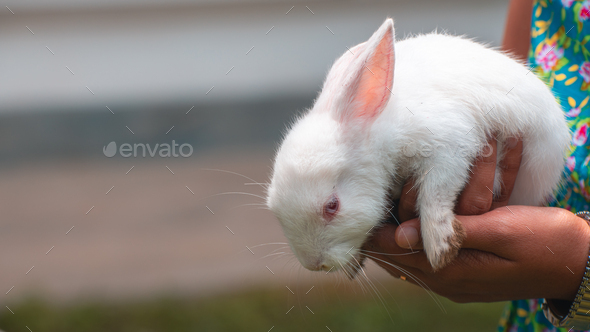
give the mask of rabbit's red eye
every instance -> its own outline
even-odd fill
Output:
[[[339,200],[337,196],[333,194],[325,204],[323,213],[325,218],[328,220],[332,220],[337,213],[339,209]]]

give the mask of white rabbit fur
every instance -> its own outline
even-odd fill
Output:
[[[334,64],[312,109],[296,121],[285,137],[276,155],[267,203],[281,224],[293,251],[304,267],[313,270],[343,270],[354,275],[361,265],[360,249],[371,231],[376,230],[390,208],[390,199],[400,198],[403,183],[410,177],[416,178],[417,205],[424,248],[432,267],[437,270],[449,263],[457,253],[464,235],[461,225],[455,218],[453,209],[459,194],[469,180],[471,166],[492,134],[498,141],[499,161],[505,139],[512,137],[522,137],[524,147],[521,163],[509,204],[542,205],[559,185],[564,166],[564,155],[571,138],[563,113],[548,87],[522,64],[502,53],[460,37],[434,33],[394,42],[393,20],[387,19],[369,40],[345,52]],[[497,168],[493,192],[499,193],[501,186],[501,170]],[[326,204],[337,197],[337,213],[332,215]]]

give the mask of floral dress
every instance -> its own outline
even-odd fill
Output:
[[[564,208],[573,212],[589,210],[590,194],[589,174],[590,146],[588,139],[590,120],[590,0],[579,1],[569,0],[534,0],[531,35],[531,45],[528,58],[532,71],[545,81],[552,89],[563,109],[573,134],[571,148],[568,152],[566,165],[567,183],[550,205]],[[498,331],[504,332],[521,331],[570,331],[564,328],[555,328],[545,317],[541,309],[542,299],[512,301],[508,304],[500,321]]]

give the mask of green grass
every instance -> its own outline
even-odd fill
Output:
[[[287,289],[265,289],[206,298],[171,297],[147,299],[131,302],[115,302],[93,301],[63,305],[55,305],[37,298],[31,298],[9,305],[14,314],[6,310],[0,311],[0,329],[9,332],[28,332],[27,326],[34,332],[58,332],[76,331],[80,332],[157,331],[260,331],[265,332],[272,328],[272,332],[287,331],[316,331],[329,332],[360,331],[494,331],[505,303],[479,304],[457,304],[439,297],[446,312],[445,314],[426,292],[413,286],[396,283],[388,289],[391,294],[383,293],[385,305],[370,294],[364,294],[357,289],[356,294],[342,285],[337,288],[328,285],[318,286],[306,295],[304,289],[293,290],[300,296],[291,294]]]

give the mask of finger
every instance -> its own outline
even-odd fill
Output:
[[[462,244],[462,248],[469,248],[494,253],[501,257],[507,257],[510,253],[503,250],[506,248],[514,250],[514,244],[522,240],[522,236],[527,236],[531,234],[522,224],[523,215],[526,215],[521,206],[513,206],[509,208],[503,208],[494,210],[482,215],[475,216],[455,216],[461,222],[466,234]]]
[[[410,251],[397,245],[395,240],[395,236],[396,230],[399,226],[392,224],[384,224],[373,233],[370,239],[369,239],[365,248],[372,251],[390,254],[402,254]]]
[[[412,219],[405,222],[401,225],[395,230],[395,241],[398,246],[402,248],[413,250],[418,250],[423,249],[420,234],[420,224],[419,219]]]
[[[491,208],[492,209],[508,205],[509,198],[513,189],[517,174],[518,173],[522,157],[523,147],[523,143],[521,139],[513,138],[509,138],[506,142],[506,153],[503,159],[498,163],[502,171],[502,182],[503,182],[500,194],[497,197],[492,203]]]
[[[409,224],[414,227],[418,220],[414,219],[404,223],[399,227],[390,224],[385,225],[374,233],[364,251],[368,255],[376,255],[378,254],[387,257],[391,260],[395,260],[396,263],[402,264],[411,267],[420,269],[424,271],[430,271],[431,269],[424,252],[413,249],[411,250],[400,247],[396,241],[396,235],[399,231],[400,228]]]
[[[485,213],[489,211],[493,200],[493,187],[496,167],[497,155],[497,143],[495,139],[491,139],[488,143],[488,147],[484,148],[483,155],[476,160],[475,164],[470,171],[471,178],[461,194],[455,209],[455,213],[459,215],[477,215]]]
[[[416,210],[416,202],[418,191],[412,178],[402,187],[402,193],[400,197],[398,213],[399,214],[400,222],[403,222],[417,217]]]

